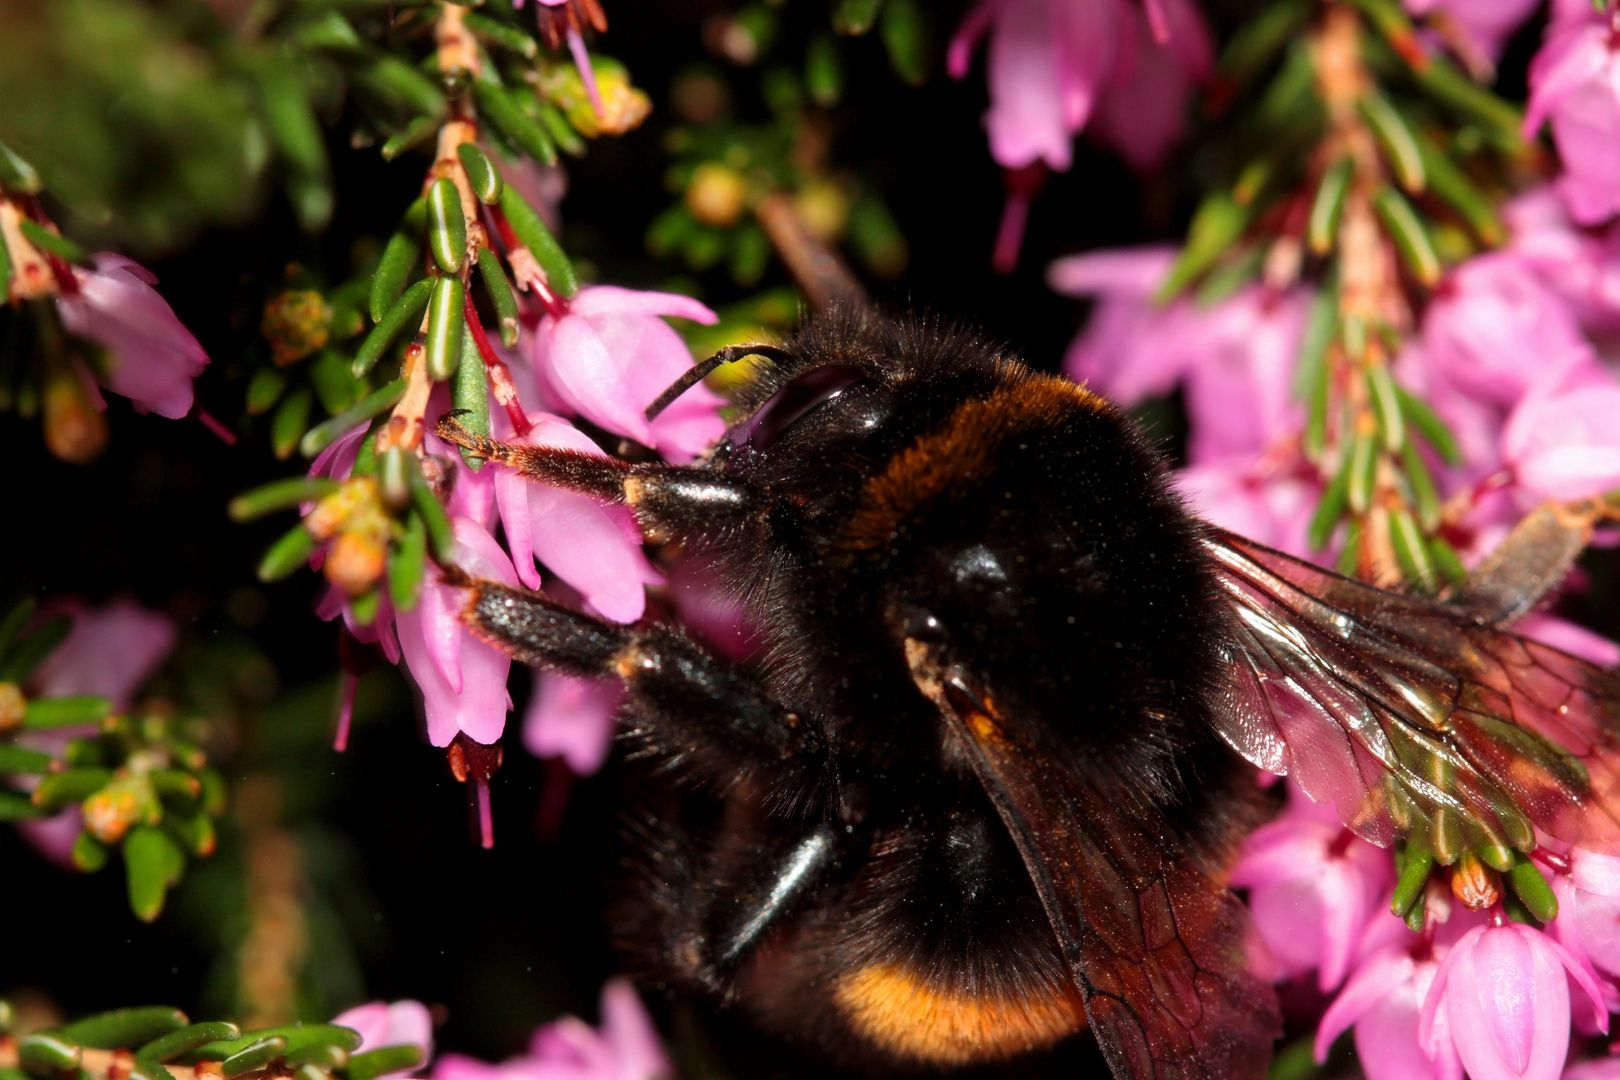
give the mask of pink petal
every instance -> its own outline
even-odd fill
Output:
[[[947,51],[946,70],[952,79],[960,80],[966,76],[971,65],[971,55],[977,43],[1003,6],[1004,0],[982,0],[966,16],[949,43]]]
[[[525,748],[539,758],[561,757],[576,775],[587,776],[595,773],[607,759],[615,731],[614,715],[625,694],[617,679],[584,679],[543,671],[537,675],[536,687],[523,721],[522,737]]]
[[[569,302],[570,310],[575,314],[588,317],[602,315],[643,315],[681,317],[706,325],[712,325],[718,321],[718,314],[696,299],[676,293],[636,290],[615,286],[591,286],[583,289]]]
[[[646,444],[652,441],[651,431],[632,390],[627,385],[618,364],[589,321],[583,316],[571,314],[555,321],[550,329],[549,376],[581,414],[602,426]]]
[[[1177,255],[1178,249],[1170,245],[1149,245],[1129,248],[1103,249],[1056,260],[1049,266],[1046,276],[1047,285],[1057,292],[1078,297],[1119,295],[1146,298],[1160,287]]]
[[[173,619],[126,599],[117,599],[100,608],[75,612],[69,633],[37,669],[32,681],[38,696],[96,695],[110,699],[116,712],[129,709],[135,693],[171,652],[179,635]]]
[[[1459,1056],[1472,1080],[1555,1080],[1565,1061],[1570,1029],[1569,990],[1553,945],[1539,932],[1514,924],[1485,930],[1470,943],[1467,938],[1454,949],[1458,957],[1446,996],[1448,1017]]]
[[[987,63],[991,102],[986,118],[992,157],[1006,168],[1021,168],[1041,159],[1058,172],[1067,170],[1072,160],[1071,131],[1084,123],[1084,116],[1074,122],[1065,113],[1088,112],[1101,73],[1088,80],[1084,71],[1066,79],[1059,73],[1060,57],[1049,10],[1050,0],[1012,0],[1003,8],[988,50]],[[1075,87],[1070,96],[1082,99],[1066,111],[1063,99],[1064,81]]]
[[[620,1080],[652,1080],[675,1075],[673,1067],[663,1050],[658,1033],[634,989],[627,980],[617,978],[608,981],[604,986],[601,997],[603,1035],[618,1059]]]
[[[1387,948],[1367,958],[1350,977],[1342,990],[1322,1016],[1313,1047],[1317,1063],[1325,1062],[1332,1045],[1345,1030],[1358,1023],[1366,1012],[1411,981],[1416,966],[1406,948]],[[1414,1003],[1413,1015],[1415,1040],[1416,1007]]]
[[[608,511],[586,495],[536,486],[529,488],[531,528],[535,555],[559,577],[580,591],[593,609],[611,620],[628,623],[640,618],[645,608],[644,585],[661,583],[662,577],[652,568],[638,544],[632,544]]]

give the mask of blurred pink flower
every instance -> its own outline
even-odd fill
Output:
[[[422,693],[429,741],[433,746],[446,747],[460,731],[485,746],[497,742],[512,704],[505,688],[512,657],[476,637],[460,619],[466,595],[460,588],[443,583],[435,568],[430,567],[415,610],[395,613],[395,627],[406,664]],[[509,558],[485,529],[467,517],[454,518],[455,563],[470,574],[515,586],[519,583]]]
[[[494,495],[519,579],[530,588],[540,587],[536,558],[580,593],[589,607],[605,617],[625,624],[640,618],[645,608],[645,585],[662,584],[663,578],[646,559],[639,530],[626,507],[603,504],[585,495],[532,483],[511,469],[495,468],[483,472],[493,476]],[[557,447],[592,455],[607,456],[585,434],[559,418],[535,412],[529,416],[534,426],[526,436],[509,438],[513,443]],[[497,419],[498,431],[504,417]]]
[[[1620,207],[1620,66],[1616,65],[1617,47],[1608,12],[1595,10],[1589,5],[1559,4],[1547,30],[1543,46],[1530,63],[1529,95],[1523,129],[1529,139],[1548,121],[1565,171],[1556,184],[1574,220],[1585,226],[1607,221]]]
[[[1422,319],[1421,348],[1438,377],[1477,400],[1508,409],[1519,401],[1539,372],[1573,354],[1590,350],[1568,305],[1541,282],[1526,262],[1512,251],[1484,254],[1461,264],[1443,281]]]
[[[92,695],[109,698],[115,712],[128,711],[136,692],[174,648],[179,633],[172,618],[127,599],[118,599],[94,610],[77,601],[63,605],[73,622],[69,633],[37,668],[31,682],[35,696],[50,697]]]
[[[1511,237],[1508,249],[1525,262],[1544,285],[1560,295],[1582,326],[1590,333],[1613,334],[1620,330],[1620,228],[1593,229],[1577,227],[1562,200],[1551,186],[1531,190],[1503,204],[1502,213]]]
[[[1543,933],[1523,924],[1508,922],[1501,925],[1477,927],[1463,936],[1444,958],[1425,997],[1419,1020],[1419,1042],[1430,1058],[1445,1061],[1454,1055],[1473,1080],[1556,1080],[1565,1062],[1571,1027],[1570,978],[1589,997],[1592,1007],[1602,1013],[1602,996],[1597,984],[1568,951]]]
[[[1255,462],[1239,458],[1184,468],[1175,475],[1176,487],[1186,496],[1192,509],[1207,521],[1302,559],[1320,554],[1310,551],[1307,534],[1322,488],[1315,479],[1290,473],[1267,472],[1251,467]]]
[[[608,758],[615,730],[615,714],[625,695],[619,679],[588,679],[544,671],[536,673],[534,690],[523,721],[522,740],[525,748],[539,758],[560,757],[577,776],[587,776],[596,772]]]
[[[1137,168],[1154,168],[1183,129],[1191,90],[1208,78],[1214,66],[1210,34],[1197,7],[1186,0],[1148,3],[1145,15],[1121,0],[984,0],[967,15],[947,49],[947,70],[954,79],[966,77],[978,39],[991,32],[986,65],[991,104],[985,119],[993,158],[1004,167],[1018,170],[1039,160],[1061,172],[1072,165],[1072,137],[1096,117],[1099,135]]]
[[[1246,841],[1231,874],[1231,885],[1250,889],[1249,904],[1257,929],[1274,955],[1279,979],[1294,977],[1315,968],[1321,990],[1332,990],[1345,978],[1361,944],[1367,926],[1394,881],[1389,853],[1355,836],[1340,823],[1333,805],[1314,803],[1290,781],[1286,808],[1277,819],[1255,831]]]
[[[136,693],[166,659],[176,644],[178,629],[171,618],[128,599],[118,599],[94,609],[74,599],[46,610],[50,614],[67,614],[73,622],[67,635],[36,669],[28,687],[34,697],[93,695],[108,698],[115,713],[129,710]],[[17,822],[18,832],[43,856],[64,869],[72,869],[71,850],[83,826],[79,809],[75,807],[43,820]],[[79,729],[61,729],[50,732],[27,734],[22,741],[37,749],[59,754],[69,736],[84,733]]]
[[[1092,318],[1065,355],[1064,370],[1071,377],[1127,406],[1184,384],[1191,435],[1187,458],[1195,465],[1223,462],[1236,454],[1246,463],[1298,435],[1304,415],[1292,392],[1292,373],[1304,324],[1306,302],[1302,293],[1278,293],[1255,285],[1206,308],[1184,299],[1163,307],[1153,299],[1175,254],[1168,248],[1108,249],[1058,260],[1048,270],[1048,284],[1060,293],[1097,299]]]
[[[95,256],[96,270],[72,269],[79,288],[78,294],[58,297],[57,308],[65,328],[73,335],[96,343],[106,350],[106,364],[97,367],[98,379],[106,388],[131,400],[138,409],[170,418],[184,417],[194,404],[192,382],[209,362],[207,353],[153,288],[157,278],[135,262],[115,253],[103,252]]]
[[[1192,93],[1213,73],[1215,52],[1209,30],[1197,6],[1188,0],[1166,0],[1163,5],[1169,38],[1161,43],[1151,34],[1147,17],[1130,4],[1124,7],[1125,30],[1120,37],[1120,52],[1098,106],[1092,131],[1100,141],[1117,150],[1131,167],[1142,173],[1158,167],[1185,130]]]
[[[1516,29],[1525,22],[1538,6],[1538,0],[1404,0],[1404,8],[1413,15],[1423,16],[1443,12],[1465,33],[1472,44],[1493,61],[1499,58],[1508,40]]]
[[[1461,1076],[1461,1065],[1451,1058],[1437,1068],[1419,1042],[1420,1009],[1439,969],[1439,958],[1432,954],[1420,961],[1415,959],[1408,943],[1382,947],[1362,961],[1320,1020],[1314,1046],[1316,1062],[1325,1062],[1332,1045],[1345,1030],[1354,1025],[1358,1059],[1368,1080],[1448,1080]],[[1451,1044],[1442,1040],[1442,1046],[1449,1051]],[[1445,1017],[1439,1017],[1436,1025],[1445,1024]]]
[[[535,1031],[528,1054],[496,1065],[452,1054],[442,1056],[434,1069],[433,1080],[670,1080],[676,1074],[660,1043],[658,1032],[629,981],[617,978],[605,983],[601,996],[602,1025],[598,1030],[569,1015]]]
[[[1179,303],[1163,307],[1152,299],[1176,258],[1176,248],[1165,245],[1099,250],[1054,261],[1045,275],[1050,289],[1065,295],[1096,300],[1087,324],[1067,349],[1063,367],[1068,376],[1128,406],[1143,399],[1169,392],[1185,374],[1188,351],[1185,346],[1193,320],[1190,305]]]
[[[693,387],[649,424],[642,410],[692,365],[692,356],[678,334],[659,316],[676,316],[711,325],[718,319],[714,312],[696,300],[677,294],[635,291],[614,286],[593,286],[560,303],[565,310],[545,314],[528,337],[530,358],[547,391],[561,406],[612,432],[658,449],[666,459],[679,463],[689,461],[721,434],[725,427],[717,412],[722,400],[702,385]]]
[[[1530,388],[1509,416],[1502,435],[1503,458],[1514,470],[1515,484],[1531,503],[1545,500],[1572,501],[1620,489],[1620,384],[1599,367],[1585,347],[1567,359],[1564,369],[1550,372]]]
[[[391,1046],[408,1045],[417,1047],[422,1053],[422,1066],[384,1075],[378,1080],[393,1080],[422,1072],[433,1054],[433,1024],[430,1012],[421,1002],[406,999],[390,1003],[376,1001],[347,1010],[332,1020],[332,1024],[352,1028],[361,1035],[360,1051],[369,1051]]]

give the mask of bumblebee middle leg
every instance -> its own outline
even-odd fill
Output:
[[[634,733],[674,765],[695,770],[702,777],[726,787],[752,772],[799,764],[806,783],[813,783],[825,758],[825,744],[818,727],[774,699],[755,680],[731,664],[712,656],[680,632],[664,625],[620,626],[571,610],[539,594],[483,579],[466,582],[473,595],[463,617],[479,634],[523,663],[585,676],[618,675],[627,687]]]

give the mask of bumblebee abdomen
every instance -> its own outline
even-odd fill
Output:
[[[932,985],[924,974],[899,964],[880,964],[853,970],[837,981],[834,994],[838,1009],[852,1030],[875,1048],[904,1061],[937,1066],[966,1065],[1044,1049],[1085,1027],[1086,1021],[1082,1000],[1070,983],[1028,988],[1008,994],[966,986]]]

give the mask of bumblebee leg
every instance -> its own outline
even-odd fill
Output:
[[[616,674],[626,683],[635,735],[660,749],[663,756],[726,786],[755,768],[766,768],[800,758],[812,774],[823,750],[819,730],[771,698],[757,682],[732,665],[714,657],[676,630],[659,625],[628,627],[606,622],[567,608],[536,593],[485,580],[471,580],[473,596],[464,617],[476,631],[523,663],[586,676]]]
[[[561,448],[510,444],[467,431],[453,416],[447,416],[437,424],[437,435],[488,461],[513,468],[530,481],[580,492],[609,501],[629,504],[648,537],[658,542],[675,539],[694,540],[726,534],[763,522],[773,503],[766,492],[742,480],[705,469],[649,463],[634,466],[620,459]]]

